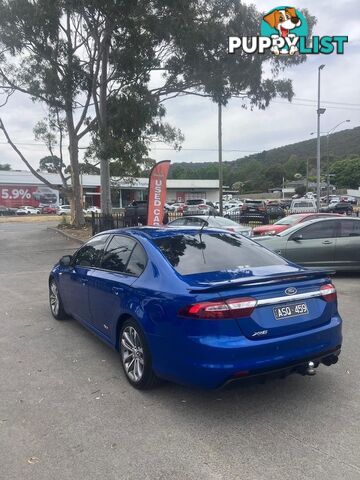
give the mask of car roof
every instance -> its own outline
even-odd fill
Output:
[[[223,229],[219,228],[213,228],[205,227],[205,228],[190,226],[189,227],[183,226],[169,228],[165,226],[163,227],[159,226],[159,227],[144,226],[142,227],[128,227],[124,228],[105,231],[101,232],[96,235],[105,234],[125,234],[130,236],[139,237],[150,239],[164,238],[169,237],[174,237],[178,235],[187,234],[198,234],[200,230],[204,233],[212,233],[217,232],[222,233],[226,233]],[[232,232],[226,232],[230,234]]]
[[[356,217],[347,217],[340,215],[334,215],[336,216],[318,218],[309,220],[305,222],[299,223],[279,233],[280,236],[285,236],[288,234],[290,234],[298,229],[302,229],[306,226],[320,222],[325,222],[330,220],[335,221],[339,221],[343,220],[348,221],[354,220],[356,221],[360,221],[360,218]]]

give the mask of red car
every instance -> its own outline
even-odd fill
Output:
[[[46,214],[57,214],[57,207],[55,206],[47,205],[49,206],[44,206],[41,211],[41,213]]]
[[[332,216],[339,216],[339,214],[313,213],[305,213],[301,214],[295,214],[287,216],[279,220],[275,224],[264,225],[257,227],[253,229],[253,236],[268,235],[275,235],[287,229],[292,226],[306,221],[315,219],[320,218]]]

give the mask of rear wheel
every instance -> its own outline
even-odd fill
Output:
[[[58,288],[54,279],[51,279],[49,285],[49,300],[51,312],[54,318],[58,320],[63,320],[67,318],[69,317],[64,309],[62,301],[59,292]]]
[[[153,388],[158,383],[158,379],[152,369],[152,364],[150,352],[146,342],[145,336],[142,330],[134,319],[127,319],[124,323],[121,330],[119,342],[122,366],[127,379],[132,386],[140,390],[144,390]]]

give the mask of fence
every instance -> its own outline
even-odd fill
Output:
[[[106,230],[137,226],[146,224],[143,215],[136,216],[132,215],[127,217],[124,212],[114,213],[110,215],[100,214],[92,212],[92,214],[89,220],[91,222],[92,232],[93,235]],[[229,215],[228,219],[235,221],[236,223],[253,227],[261,225],[265,223],[260,220],[250,220],[243,218],[239,215]],[[179,212],[167,212],[164,223],[168,223],[176,219],[183,217],[183,214]],[[269,219],[270,224],[275,223],[280,217]],[[207,214],[202,217],[206,220]]]

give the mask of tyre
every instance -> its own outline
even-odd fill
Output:
[[[49,299],[50,309],[53,316],[56,320],[63,320],[69,317],[64,309],[57,285],[54,279],[51,279],[49,285]]]
[[[124,322],[121,331],[119,341],[120,352],[122,365],[125,375],[129,383],[135,388],[141,390],[147,390],[152,388],[158,383],[158,379],[152,369],[151,355],[144,334],[142,330],[134,319],[129,319]]]

